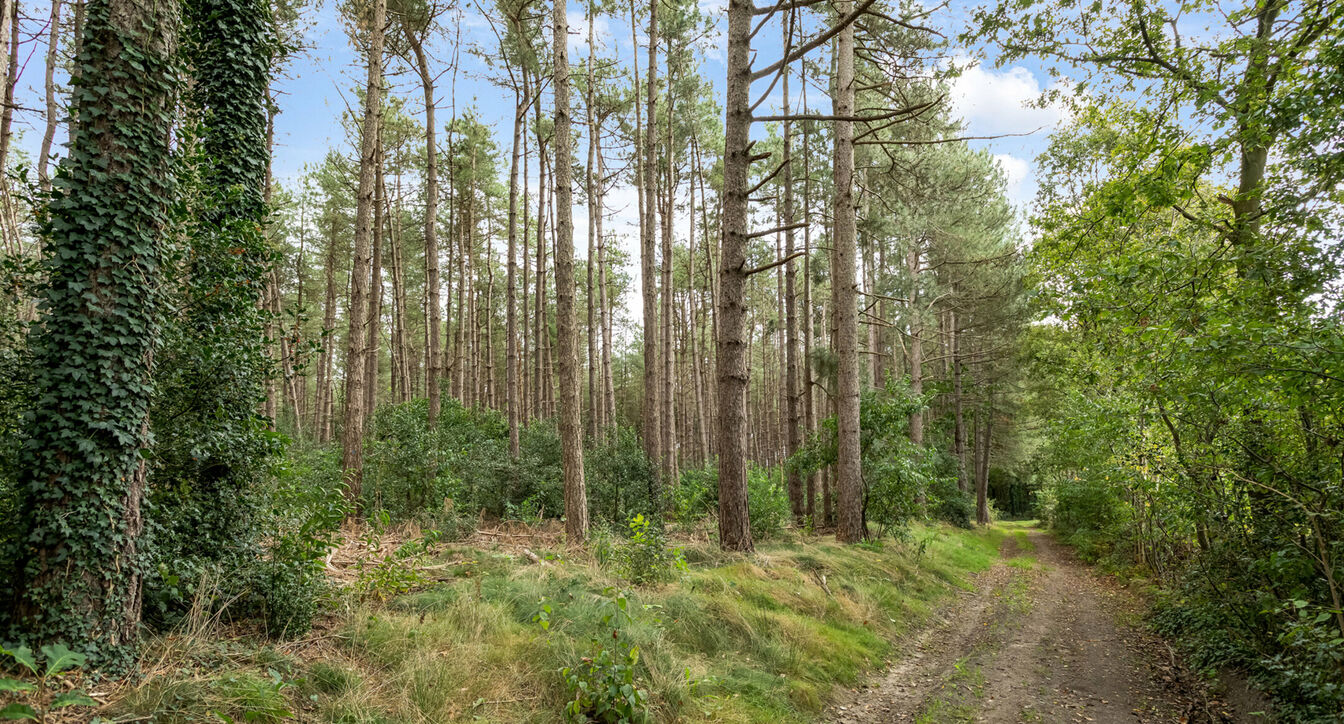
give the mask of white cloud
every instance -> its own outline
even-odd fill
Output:
[[[979,136],[1029,133],[1038,129],[1049,132],[1067,119],[1066,109],[1057,106],[1033,107],[1045,89],[1029,69],[1021,66],[1013,66],[1002,70],[988,69],[976,63],[966,68],[953,82],[951,96],[953,114],[965,120],[968,133]]]
[[[1013,205],[1021,208],[1029,204],[1036,193],[1037,185],[1034,168],[1028,160],[1006,153],[994,153],[993,157],[1003,171],[1005,177],[1007,194]]]

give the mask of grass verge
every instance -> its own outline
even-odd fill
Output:
[[[843,546],[819,537],[762,545],[753,557],[726,556],[709,547],[693,546],[684,551],[690,564],[673,583],[633,589],[586,557],[569,558],[564,551],[540,551],[544,566],[498,549],[447,547],[430,562],[442,581],[384,604],[344,599],[322,627],[306,640],[275,645],[245,636],[166,637],[152,643],[145,659],[156,661],[139,684],[122,690],[102,714],[110,718],[151,717],[155,722],[297,720],[346,724],[455,721],[555,722],[569,694],[561,670],[582,661],[596,642],[622,641],[639,645],[634,683],[647,691],[653,721],[800,722],[813,720],[838,686],[855,685],[864,673],[881,667],[895,640],[920,624],[942,599],[998,559],[1004,530],[965,531],[947,527],[917,527],[905,541]],[[625,599],[625,614],[611,618],[616,598]]]

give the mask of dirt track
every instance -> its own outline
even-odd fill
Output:
[[[903,647],[891,670],[828,711],[827,720],[842,724],[873,724],[895,722],[1103,722],[1242,722],[1223,703],[1212,701],[1189,673],[1181,669],[1167,644],[1131,624],[1140,609],[1132,596],[1101,581],[1060,544],[1041,531],[1029,530],[1007,537],[1003,552],[1005,560],[978,577],[976,589],[945,610],[942,621]]]

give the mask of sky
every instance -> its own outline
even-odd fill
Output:
[[[967,136],[1008,136],[998,139],[971,141],[973,147],[987,149],[999,160],[1008,178],[1010,199],[1019,207],[1029,203],[1036,190],[1034,159],[1044,148],[1050,132],[1066,119],[1062,109],[1032,107],[1050,81],[1042,68],[1021,64],[998,68],[983,58],[984,48],[954,48],[949,52],[958,66],[967,68],[954,82],[950,99],[954,115],[965,119]],[[294,59],[285,77],[277,82],[282,113],[277,117],[275,168],[278,179],[296,179],[306,165],[319,163],[330,147],[346,144],[339,117],[354,97],[354,89],[363,85],[364,73],[334,5],[327,3],[309,13],[304,40],[309,49]],[[452,103],[477,106],[485,120],[493,123],[501,147],[508,148],[508,119],[512,106],[508,94],[485,79],[482,64],[464,49],[469,44],[491,51],[496,40],[478,4],[464,5],[456,20],[445,16],[439,36],[430,43],[431,62],[446,70],[452,59],[453,41],[459,23],[463,50],[459,52],[456,99],[450,98],[451,72],[440,78],[439,118],[451,117]],[[630,61],[632,44],[626,18],[602,16],[596,30],[603,55],[610,55],[613,47],[623,63]],[[702,71],[721,92],[725,75],[721,35],[701,43]],[[570,6],[571,35],[569,45],[572,63],[587,55],[586,20],[581,5]],[[389,64],[394,92],[412,98],[412,113],[422,113],[417,82],[398,61]],[[938,29],[951,38],[960,32],[969,7],[955,5],[935,16]],[[701,0],[701,9],[719,20],[721,34],[725,3],[721,0]]]
[[[294,185],[307,167],[318,165],[332,147],[349,154],[354,151],[342,128],[341,115],[356,102],[355,88],[363,87],[365,72],[347,34],[336,3],[328,1],[307,10],[303,20],[303,51],[296,55],[275,85],[280,111],[277,115],[273,167],[278,182]],[[996,68],[983,48],[954,47],[944,51],[963,72],[953,81],[950,100],[953,115],[965,120],[965,136],[998,138],[971,141],[971,146],[989,151],[998,161],[1006,175],[1009,199],[1022,213],[1037,191],[1035,157],[1045,149],[1051,131],[1067,119],[1062,109],[1033,107],[1050,80],[1042,67],[1025,64]],[[500,149],[508,149],[512,106],[511,93],[490,83],[483,63],[470,49],[494,54],[496,40],[482,7],[490,8],[490,0],[459,0],[457,12],[446,13],[428,47],[431,67],[444,73],[438,80],[438,117],[445,125],[455,112],[474,105],[480,118],[493,126]],[[16,145],[20,152],[35,157],[41,136],[41,115],[28,110],[43,107],[42,73],[47,17],[31,17],[23,22],[22,70],[17,92]],[[726,0],[699,0],[702,11],[715,20],[715,28],[697,44],[701,73],[712,82],[721,98],[725,75],[723,40]],[[631,258],[637,258],[637,226],[634,189],[618,187],[608,196],[609,229],[616,233]],[[634,50],[627,16],[601,16],[597,25],[599,52],[628,65]],[[400,60],[388,62],[390,91],[409,99],[408,111],[420,117],[424,111],[417,79]],[[962,0],[953,0],[926,22],[951,39],[960,34],[973,5]],[[589,53],[584,5],[570,4],[570,63],[578,62]],[[779,40],[772,46],[763,33],[757,38],[758,65],[766,65],[779,53]],[[586,208],[574,207],[574,225],[580,236],[578,257],[585,256]],[[629,271],[636,277],[626,309],[633,310],[639,282],[637,263]],[[812,88],[810,97],[813,107],[828,101]],[[778,106],[782,99],[777,90],[762,107]],[[459,63],[456,74],[449,70],[456,46]],[[686,223],[674,223],[674,229],[686,229]]]

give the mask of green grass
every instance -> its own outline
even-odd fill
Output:
[[[656,721],[800,722],[813,720],[838,686],[850,686],[883,665],[895,639],[917,627],[950,591],[969,586],[969,576],[994,564],[1007,534],[1000,526],[980,531],[921,526],[905,542],[843,547],[827,539],[795,539],[761,546],[753,557],[726,556],[710,548],[687,550],[687,559],[695,561],[675,583],[633,590],[582,555],[569,554],[548,566],[536,566],[501,553],[460,547],[440,553],[439,560],[474,560],[432,587],[377,605],[348,601],[310,644],[279,647],[260,657],[261,645],[244,638],[231,643],[243,654],[203,659],[147,679],[113,706],[116,715],[156,716],[156,721],[191,721],[214,710],[240,721],[250,715],[271,721],[287,708],[303,721],[356,723],[430,721],[556,722],[567,696],[560,670],[589,654],[594,640],[611,641],[613,634],[640,647],[637,684],[647,689]],[[627,589],[629,618],[610,627],[602,621],[613,609],[606,588]],[[533,622],[544,604],[550,607],[548,631]]]

